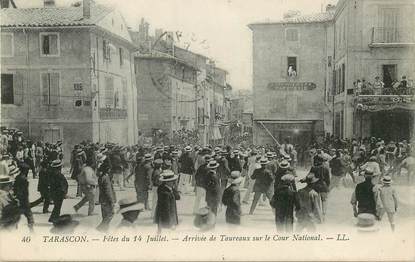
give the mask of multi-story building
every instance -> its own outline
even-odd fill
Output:
[[[413,29],[414,24],[411,18],[415,10],[415,3],[410,0],[388,1],[362,0],[352,1],[340,0],[337,5],[333,23],[335,32],[332,40],[334,45],[334,69],[335,75],[334,94],[334,135],[341,137],[363,137],[372,136],[381,137],[387,140],[407,139],[412,137],[415,123],[414,118],[415,108],[413,94],[409,88],[406,92],[396,92],[403,75],[407,77],[407,87],[413,78],[415,71],[415,35]],[[366,92],[356,88],[364,81],[368,87]],[[384,83],[383,89],[380,82],[375,83],[375,76]]]
[[[34,140],[41,140],[54,143],[58,140],[62,140],[67,157],[72,146],[84,140],[104,142],[110,141],[122,144],[133,144],[136,140],[136,123],[135,119],[136,95],[131,60],[132,54],[136,49],[132,42],[123,18],[119,12],[87,0],[69,7],[56,6],[52,0],[45,0],[45,6],[40,8],[5,8],[0,11],[1,22],[1,126],[18,128],[24,131],[26,135]]]
[[[323,13],[309,15],[287,14],[282,20],[273,22],[269,21],[249,24],[249,28],[253,31],[253,99],[254,143],[260,144],[275,143],[282,143],[283,139],[289,137],[292,143],[301,144],[306,144],[316,137],[324,135],[324,117],[329,114],[329,109],[325,102],[327,81],[325,73],[327,65],[327,47],[326,42],[334,12],[330,10]]]
[[[174,141],[177,134],[185,134],[197,135],[199,144],[213,143],[221,143],[224,139],[223,133],[227,133],[225,125],[229,102],[226,98],[227,90],[231,88],[226,82],[226,71],[215,66],[207,57],[177,46],[174,41],[175,37],[172,32],[156,29],[154,36],[148,34],[149,24],[142,20],[137,31],[130,30],[134,43],[139,47],[140,53],[136,55],[135,60],[136,79],[138,92],[138,124],[145,136],[155,138],[164,133],[164,139],[156,139],[156,142]]]
[[[408,19],[415,10],[415,2],[408,0],[391,1],[363,0],[352,1],[340,0],[336,6],[329,5],[324,13],[302,16],[298,14],[278,22],[257,23],[249,25],[253,32],[253,42],[254,123],[255,142],[260,143],[269,142],[271,137],[278,141],[283,137],[294,137],[292,142],[299,143],[295,137],[312,137],[324,133],[331,133],[337,137],[344,138],[376,136],[388,141],[412,138],[415,127],[415,111],[413,78],[415,70],[415,37],[412,19]]]

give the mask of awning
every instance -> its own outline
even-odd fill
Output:
[[[214,126],[212,129],[212,134],[211,139],[215,140],[219,140],[223,138],[222,137],[220,130],[218,126]]]

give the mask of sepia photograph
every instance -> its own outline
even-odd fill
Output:
[[[0,68],[1,72],[0,143],[0,261],[415,261],[415,1],[408,0],[0,0]]]

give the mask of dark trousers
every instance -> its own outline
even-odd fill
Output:
[[[109,227],[109,225],[113,217],[114,213],[114,206],[112,203],[106,202],[101,203],[102,222],[98,225],[97,230],[105,232],[106,231],[108,231]]]
[[[146,210],[150,209],[148,201],[148,191],[146,190],[136,189],[137,200],[139,203],[143,203],[144,205]]]
[[[63,197],[59,197],[57,198],[53,198],[54,206],[53,210],[52,211],[51,215],[49,219],[49,222],[53,222],[56,219],[60,217],[60,214],[63,201],[64,200]]]
[[[36,200],[31,203],[30,202],[30,207],[34,207],[38,205],[43,202],[43,213],[47,213],[50,204],[50,200],[49,193],[47,192],[39,192],[41,193],[41,197],[40,198]]]
[[[262,192],[255,192],[253,202],[252,202],[249,214],[253,214],[259,200],[261,196]],[[270,189],[268,192],[264,193],[268,199],[270,201],[272,197],[272,195],[270,191]]]
[[[30,205],[29,203],[26,203],[20,207],[21,211],[21,212],[27,219],[29,228],[33,228],[34,222],[34,220],[33,215],[31,210]]]

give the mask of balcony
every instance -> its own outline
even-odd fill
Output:
[[[109,120],[126,119],[127,117],[127,111],[126,109],[108,108],[100,108],[99,111],[99,116],[101,120]]]
[[[415,45],[415,39],[413,30],[410,28],[393,27],[389,28],[385,27],[373,27],[371,30],[371,41],[369,45],[371,47],[402,47],[411,45]]]

